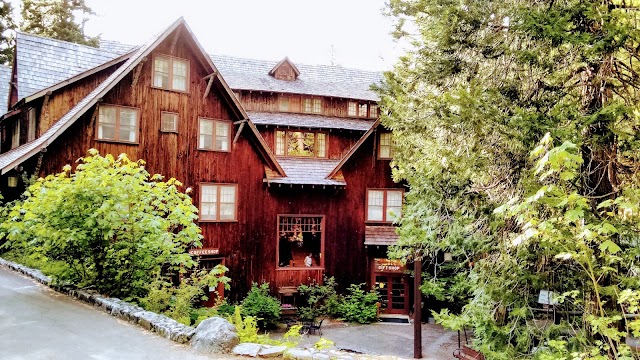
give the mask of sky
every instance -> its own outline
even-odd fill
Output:
[[[102,39],[114,40],[131,44],[141,44],[182,16],[208,53],[269,60],[280,60],[287,55],[294,63],[313,64],[331,64],[369,70],[389,70],[402,52],[402,47],[391,38],[392,20],[382,15],[385,0],[193,0],[84,0],[98,15],[90,17],[85,26],[85,33],[90,36],[101,35]]]

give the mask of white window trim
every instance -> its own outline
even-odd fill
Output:
[[[207,203],[215,204],[216,212],[215,219],[204,219],[200,218],[198,222],[234,222],[238,221],[238,184],[230,183],[201,183],[200,185],[199,210],[202,215],[202,205],[205,203],[202,201],[203,189],[205,187],[216,187],[216,201]],[[233,204],[234,206],[234,214],[233,219],[220,219],[221,191],[222,187],[234,187],[234,194],[235,196]]]

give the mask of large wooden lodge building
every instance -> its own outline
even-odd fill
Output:
[[[232,300],[245,295],[252,282],[269,281],[274,294],[286,295],[300,283],[321,282],[324,275],[335,277],[339,284],[364,283],[381,293],[383,313],[408,314],[410,310],[410,282],[402,265],[386,259],[387,246],[397,241],[393,221],[401,213],[404,187],[392,181],[390,163],[393,152],[390,133],[379,125],[377,96],[369,87],[381,80],[381,73],[326,66],[297,64],[286,58],[276,62],[207,55],[184,21],[180,19],[144,45],[134,47],[103,41],[99,49],[18,32],[14,64],[0,73],[0,81],[10,86],[0,92],[8,102],[7,112],[1,117],[2,139],[0,146],[0,192],[10,200],[23,192],[22,175],[57,173],[93,148],[104,154],[128,154],[131,158],[147,160],[147,171],[178,179],[193,190],[193,200],[200,212],[199,224],[203,233],[203,248],[190,251],[208,267],[223,262],[230,270]]]

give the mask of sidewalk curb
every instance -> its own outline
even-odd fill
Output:
[[[103,311],[111,315],[154,332],[170,340],[183,344],[188,343],[195,332],[195,328],[184,325],[166,316],[145,310],[140,307],[116,298],[111,298],[102,296],[94,291],[79,290],[72,286],[66,285],[58,285],[54,284],[51,278],[45,275],[39,270],[30,268],[4,259],[0,257],[0,265],[14,271],[25,275],[43,284],[56,291],[77,299],[88,304],[93,305]]]

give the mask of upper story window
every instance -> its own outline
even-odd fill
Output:
[[[402,207],[404,190],[399,189],[371,189],[367,191],[367,208],[366,221],[377,222],[384,222],[388,223],[396,221],[402,214]]]
[[[358,116],[361,117],[366,117],[367,115],[367,111],[368,105],[365,103],[360,103],[358,107]]]
[[[139,113],[138,109],[126,107],[110,105],[102,105],[99,107],[98,124],[98,128],[97,139],[102,140],[107,140],[119,142],[137,143],[138,139]]]
[[[301,268],[318,267],[322,267],[325,259],[322,255],[324,247],[324,216],[318,215],[278,215],[278,267],[297,267]]]
[[[384,132],[379,134],[378,157],[380,159],[390,159],[393,157],[394,153],[392,134],[388,132]]]
[[[305,98],[303,101],[303,112],[306,113],[315,113],[317,114],[322,113],[322,100],[318,98]]]
[[[36,109],[31,107],[28,111],[28,124],[27,141],[30,141],[35,140],[36,136]]]
[[[215,221],[219,222],[228,221],[237,221],[237,184],[211,184],[207,183],[200,186],[200,221]]]
[[[321,132],[305,131],[288,131],[280,130],[275,132],[275,152],[277,156],[307,157],[327,158],[327,134]]]
[[[205,150],[211,150],[215,151],[228,152],[230,151],[231,136],[231,122],[224,120],[218,120],[199,118],[199,132],[198,149]]]
[[[184,59],[161,55],[159,55],[154,57],[153,72],[153,86],[158,88],[186,92],[189,75],[189,61]]]
[[[348,102],[348,116],[357,116],[357,104],[358,103],[352,101]]]
[[[378,106],[374,104],[371,104],[369,107],[369,117],[372,118],[377,118],[378,114]]]
[[[13,125],[11,139],[11,149],[15,148],[19,146],[20,146],[20,122],[18,118]]]
[[[161,112],[161,131],[164,132],[173,132],[177,133],[178,131],[178,119],[179,117],[177,113],[166,112],[162,111],[164,112]]]
[[[288,112],[289,110],[289,97],[287,96],[281,95],[279,98],[279,103],[278,108],[279,106],[279,111],[284,112]]]

